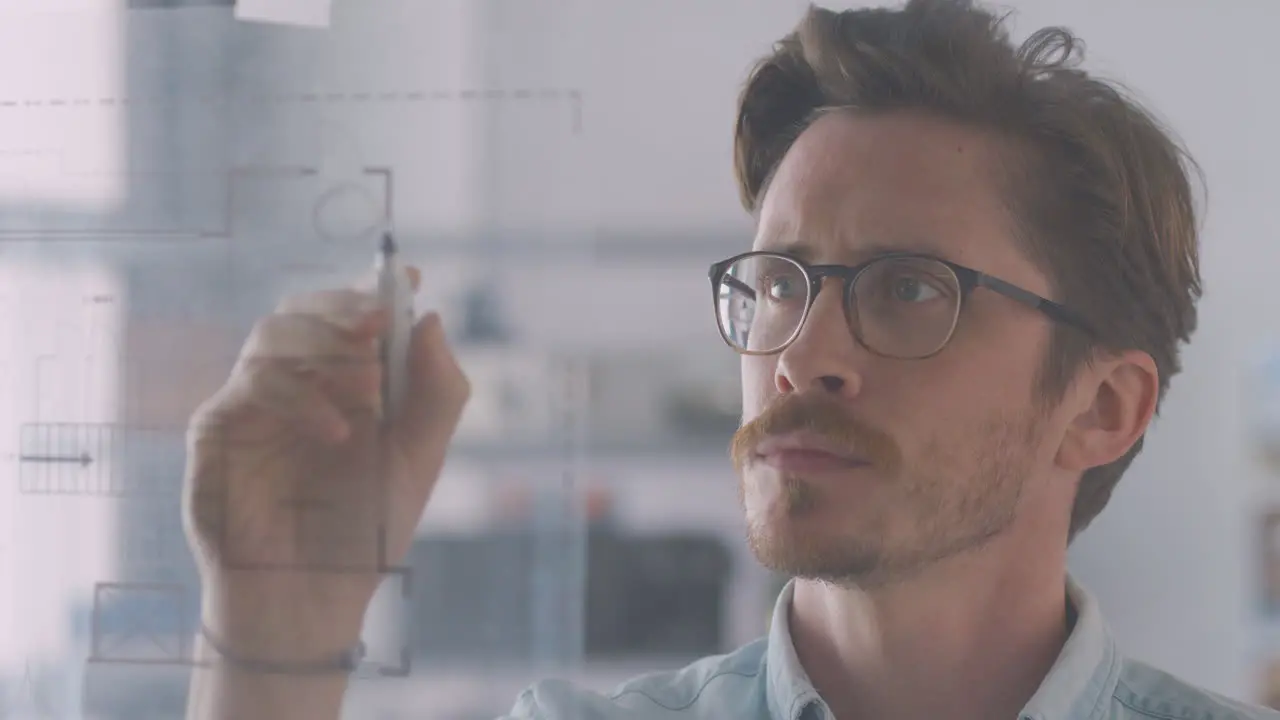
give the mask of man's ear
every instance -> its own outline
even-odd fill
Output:
[[[1070,421],[1056,457],[1057,464],[1064,469],[1079,472],[1110,463],[1120,458],[1144,435],[1155,412],[1159,391],[1159,375],[1154,360],[1145,352],[1132,350],[1097,359],[1078,377],[1075,392],[1077,413]]]

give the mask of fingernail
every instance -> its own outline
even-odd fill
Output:
[[[383,308],[376,308],[367,312],[362,316],[358,326],[359,329],[369,331],[380,330],[388,324],[389,320],[389,312]]]

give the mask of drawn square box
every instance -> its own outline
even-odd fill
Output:
[[[1280,509],[1271,509],[1261,516],[1259,528],[1260,560],[1260,585],[1263,615],[1273,619],[1280,616]]]
[[[241,0],[236,4],[235,15],[238,20],[316,28],[328,27],[331,20],[332,0]]]
[[[189,664],[192,633],[193,605],[185,585],[169,583],[125,583],[105,582],[95,584],[91,619],[90,662],[109,662],[155,664]]]
[[[411,583],[411,571],[409,567],[388,568],[365,616],[361,638],[365,646],[366,655],[354,675],[358,678],[408,677],[411,672],[411,625],[412,620]]]

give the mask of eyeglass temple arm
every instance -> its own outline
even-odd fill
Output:
[[[744,283],[729,275],[726,274],[721,277],[721,281],[732,286],[736,289],[748,294],[753,299],[755,299],[755,291]]]
[[[978,284],[1041,312],[1056,321],[1072,325],[1088,333],[1093,334],[1093,330],[1089,323],[1066,307],[995,277],[981,273],[975,273],[975,278]]]

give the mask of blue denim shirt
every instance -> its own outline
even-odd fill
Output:
[[[835,720],[808,678],[795,653],[788,629],[788,611],[794,585],[789,583],[777,599],[769,635],[726,655],[703,658],[680,670],[649,674],[630,680],[606,695],[585,691],[563,681],[545,680],[530,687],[518,698],[511,717],[521,720],[693,720]],[[1094,598],[1069,577],[1066,590],[1077,619],[1056,664],[1018,717],[1023,720],[1280,720],[1280,712],[1250,706],[1189,685],[1162,671],[1124,657],[1117,649]]]

